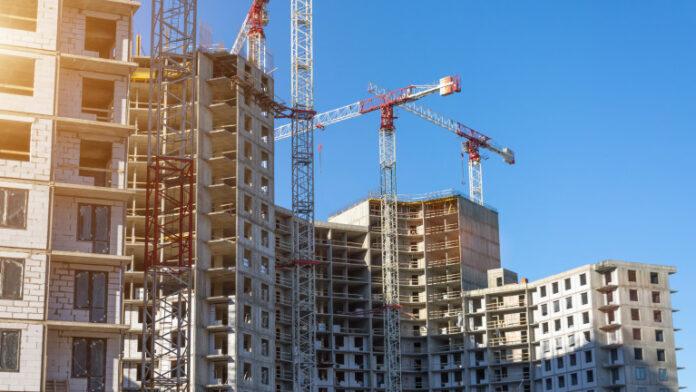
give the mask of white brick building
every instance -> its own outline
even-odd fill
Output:
[[[125,205],[131,194],[126,188],[127,141],[132,128],[128,126],[128,77],[135,67],[129,60],[132,15],[140,4],[136,1],[82,0],[23,0],[1,3],[0,8],[0,63],[4,72],[0,79],[0,254],[0,391],[113,391],[119,389],[122,331],[128,328],[123,319],[122,290],[125,266],[131,258],[124,254]]]

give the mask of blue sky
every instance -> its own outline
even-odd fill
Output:
[[[517,153],[518,163],[509,167],[493,154],[484,164],[485,200],[499,211],[502,259],[504,266],[533,279],[583,264],[610,258],[674,265],[680,271],[672,279],[676,309],[677,345],[685,348],[679,354],[681,385],[696,386],[696,372],[688,368],[696,359],[696,314],[688,308],[688,298],[696,298],[696,264],[696,195],[694,154],[696,147],[696,1],[495,1],[337,0],[315,2],[316,107],[320,112],[365,98],[369,80],[390,88],[434,81],[447,74],[462,75],[462,93],[447,97],[431,96],[420,102],[484,132]],[[317,215],[320,220],[378,187],[377,113],[329,127],[316,137],[323,150],[317,157],[316,178]],[[449,188],[463,189],[458,138],[405,112],[397,119],[398,193],[414,194]],[[270,1],[270,24],[267,29],[269,51],[274,53],[276,95],[289,98],[289,1]],[[214,41],[231,45],[251,0],[199,0],[199,18],[213,29]],[[290,205],[289,142],[276,145],[276,197],[279,205]],[[136,30],[149,33],[148,0],[136,17]]]

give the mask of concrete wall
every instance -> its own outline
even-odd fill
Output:
[[[15,300],[6,300],[0,299],[0,319],[29,320],[42,320],[44,317],[45,282],[46,260],[46,254],[34,253],[23,251],[0,250],[0,259],[4,257],[22,259],[24,260],[24,266],[21,299]]]
[[[61,24],[60,51],[67,53],[99,58],[99,54],[85,49],[86,23],[86,18],[91,17],[103,19],[116,22],[115,51],[115,60],[122,61],[129,61],[130,30],[129,32],[130,18],[129,16],[106,13],[69,7],[64,7],[61,19]]]
[[[112,143],[111,157],[112,156],[110,167],[111,169],[111,179],[112,187],[117,188],[125,188],[126,175],[125,171],[126,159],[126,143],[124,139],[105,136],[93,135],[86,135],[82,136],[72,132],[59,132],[57,138],[55,148],[56,159],[53,160],[55,171],[55,181],[83,185],[94,185],[94,179],[91,177],[79,176],[80,152],[80,144],[82,140],[86,140],[106,142]]]
[[[0,180],[0,187],[3,187],[28,190],[28,203],[26,225],[26,229],[0,228],[0,246],[13,248],[19,246],[26,248],[32,248],[45,249],[47,245],[47,231],[49,204],[49,189],[47,185],[37,184],[33,184],[22,182],[15,182],[4,180]]]
[[[106,80],[114,82],[113,119],[111,122],[119,124],[127,124],[128,102],[127,103],[128,84],[127,80],[123,77],[106,74],[68,69],[61,69],[59,78],[60,82],[59,89],[59,104],[58,113],[60,116],[87,120],[96,121],[96,114],[82,113],[83,79],[85,78]]]
[[[2,102],[2,109],[20,112],[25,112],[42,114],[47,115],[53,114],[56,58],[57,57],[45,54],[25,51],[8,49],[2,48],[0,52],[1,55],[13,56],[34,59],[35,63],[34,68],[34,86],[33,95],[21,95],[4,93],[0,93],[0,102]]]
[[[4,28],[0,28],[0,44],[5,45],[20,46],[33,49],[56,50],[57,34],[57,25],[59,10],[59,0],[38,0],[37,25],[36,31],[28,31]]]
[[[30,157],[29,161],[23,161],[0,159],[0,177],[9,177],[27,180],[40,180],[47,181],[50,176],[51,142],[52,140],[52,122],[48,120],[22,116],[0,115],[0,119],[4,120],[31,123],[30,146]]]

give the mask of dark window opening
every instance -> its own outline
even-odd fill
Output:
[[[104,142],[87,140],[81,140],[80,145],[80,150],[79,175],[93,178],[94,186],[111,186],[111,175],[112,143],[108,142]]]
[[[109,20],[91,17],[86,17],[85,45],[84,49],[88,51],[97,52],[100,58],[109,59],[115,59],[116,28],[116,21]]]
[[[79,204],[78,223],[78,231],[77,236],[79,241],[91,241],[93,245],[92,253],[108,254],[110,250],[110,207],[101,205]]]
[[[105,323],[107,320],[107,273],[103,272],[87,271],[77,271],[75,274],[75,290],[74,309],[89,310],[90,323]]]
[[[72,365],[72,378],[87,378],[87,390],[91,392],[105,392],[106,339],[84,338],[73,338]]]
[[[0,3],[0,27],[14,29],[29,31],[36,31],[37,24],[38,0],[24,0],[20,1],[12,0],[2,0]]]
[[[0,55],[0,68],[4,70],[0,75],[0,93],[4,93],[17,95],[30,96],[34,96],[34,84],[35,60],[30,58],[6,55]]]
[[[24,266],[24,261],[20,259],[4,258],[0,258],[0,299],[18,300],[22,298],[22,289]]]
[[[107,80],[83,78],[82,103],[82,113],[95,115],[96,121],[105,122],[111,122],[113,119],[114,93],[114,82]]]
[[[26,190],[5,188],[0,188],[0,227],[4,227],[18,229],[26,229],[26,215],[28,196],[28,191]]]
[[[4,120],[0,120],[0,131],[3,136],[0,140],[0,159],[14,160],[19,161],[30,161],[30,147],[31,123]]]
[[[21,332],[17,330],[0,330],[0,372],[18,372],[19,370],[20,337]]]

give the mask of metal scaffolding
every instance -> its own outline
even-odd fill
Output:
[[[315,388],[316,364],[315,264],[314,223],[314,147],[313,120],[314,112],[313,83],[313,27],[312,0],[291,0],[291,65],[292,147],[292,209],[294,216],[294,235],[292,259],[294,266],[293,293],[293,350],[294,388],[295,392],[313,392]]]
[[[191,367],[190,358],[192,293],[193,289],[195,168],[194,153],[195,116],[196,44],[196,0],[152,0],[151,52],[148,127],[148,162],[146,191],[145,258],[142,375],[142,391],[191,391]]]

